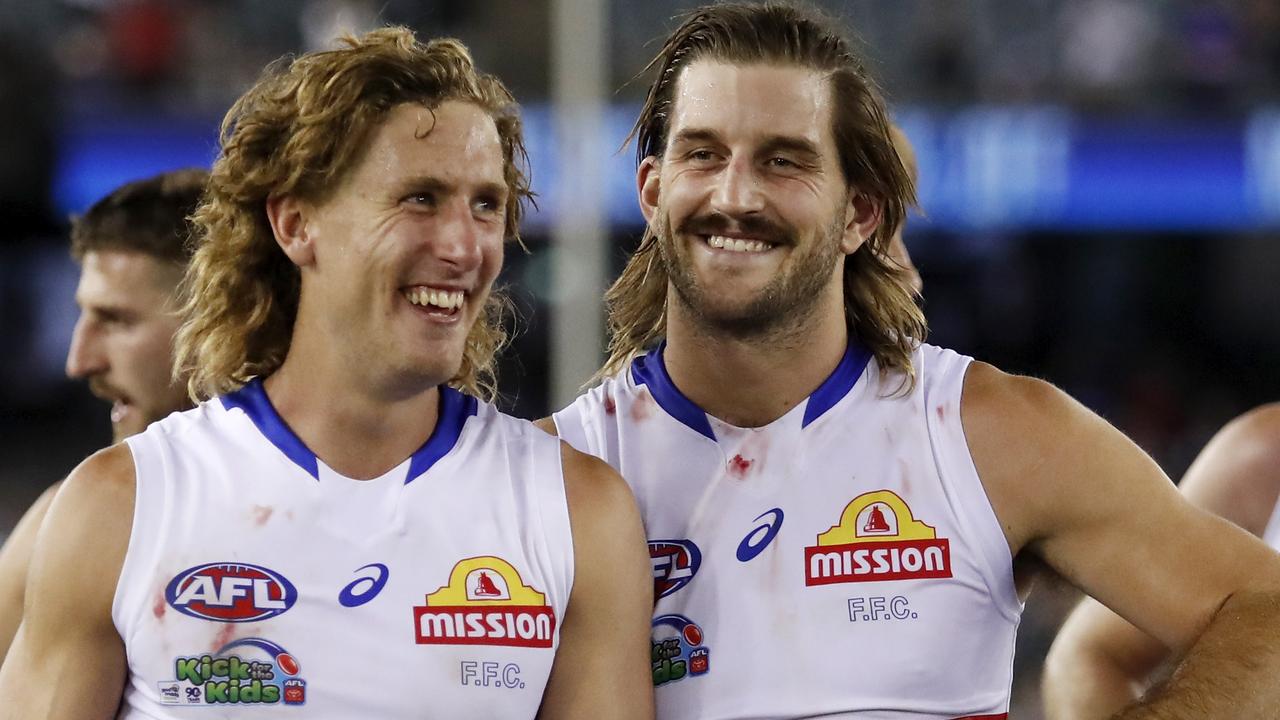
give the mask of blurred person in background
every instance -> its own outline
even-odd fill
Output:
[[[71,252],[82,269],[75,299],[81,310],[65,365],[68,377],[86,380],[94,394],[111,403],[111,421],[115,443],[143,430],[149,423],[191,406],[183,380],[173,375],[173,341],[179,325],[177,290],[191,253],[188,219],[194,211],[208,176],[207,171],[192,169],[166,173],[119,187],[72,221]],[[21,620],[27,572],[37,531],[61,482],[53,485],[38,498],[0,548],[0,659],[5,655]]]
[[[1133,704],[1151,686],[1153,673],[1177,655],[1168,645],[1147,634],[1092,599],[1086,598],[1067,620],[1054,643],[1047,660],[1044,681],[1045,710],[1050,720],[1104,720]],[[1178,489],[1191,503],[1229,520],[1280,551],[1280,436],[1280,402],[1253,409],[1225,426],[1207,445],[1187,471]],[[1257,651],[1256,644],[1271,641],[1265,635],[1221,650],[1248,658]]]
[[[1280,559],[1258,540],[1183,501],[1154,462],[1116,430],[1055,387],[922,342],[926,328],[904,270],[888,258],[888,243],[915,197],[911,180],[894,146],[879,90],[832,22],[793,5],[724,3],[693,10],[670,36],[649,68],[655,79],[636,125],[639,201],[649,229],[608,296],[612,338],[602,382],[542,425],[617,468],[632,485],[649,533],[657,599],[651,641],[659,718],[813,717],[869,713],[882,717],[1001,719],[1009,712],[1015,633],[1031,581],[1048,566],[1174,646],[1191,649],[1175,683],[1126,718],[1182,717],[1259,718],[1280,704]],[[1244,657],[1220,651],[1238,643],[1267,647]]]
[[[25,617],[0,675],[0,718],[95,719],[187,717],[181,707],[217,707],[224,717],[257,717],[263,706],[304,706],[308,718],[535,717],[650,718],[653,706],[646,663],[649,573],[638,514],[626,484],[608,467],[475,398],[492,395],[494,355],[502,343],[501,296],[491,291],[508,239],[517,240],[522,203],[528,196],[521,125],[514,100],[495,77],[477,72],[467,48],[453,39],[421,43],[405,28],[386,28],[274,66],[234,104],[223,124],[221,149],[195,220],[199,242],[188,273],[175,361],[194,396],[211,398],[91,457],[71,473],[50,509],[35,544]]]

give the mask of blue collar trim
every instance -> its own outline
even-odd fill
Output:
[[[288,458],[314,478],[319,479],[317,457],[296,435],[281,418],[263,389],[261,378],[255,378],[241,388],[222,397],[221,401],[225,409],[241,408],[266,438]],[[406,484],[423,474],[456,445],[467,418],[478,413],[478,400],[451,388],[440,386],[440,408],[436,426],[430,438],[412,455],[406,480]]]
[[[663,352],[666,345],[665,341],[645,355],[637,358],[632,363],[631,370],[633,381],[637,384],[647,385],[657,404],[668,414],[686,426],[713,441],[717,439],[705,412],[680,392],[669,377],[663,358]]]
[[[863,374],[871,356],[867,350],[855,343],[850,343],[841,361],[832,373],[810,396],[806,405],[801,427],[806,427],[824,414],[848,394]]]
[[[705,412],[680,392],[671,379],[666,369],[663,354],[666,345],[665,341],[648,353],[635,359],[631,366],[632,380],[639,385],[646,385],[657,403],[665,412],[684,425],[713,441],[717,439]],[[863,374],[871,356],[869,352],[856,343],[850,343],[840,362],[832,373],[808,398],[801,427],[806,427],[824,414],[848,394]]]

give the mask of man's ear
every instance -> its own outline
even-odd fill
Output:
[[[882,217],[883,203],[879,199],[873,198],[857,190],[851,190],[846,206],[845,222],[841,245],[842,251],[846,254],[852,254],[872,235],[881,222]]]
[[[651,223],[657,214],[657,210],[660,191],[660,163],[656,156],[648,156],[640,164],[637,170],[637,183],[638,199],[641,211],[647,223]]]
[[[302,267],[313,264],[315,260],[314,240],[310,232],[310,225],[307,221],[311,207],[292,195],[270,196],[266,201],[267,216],[276,241],[289,259],[298,267]]]

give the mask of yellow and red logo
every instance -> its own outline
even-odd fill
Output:
[[[453,567],[447,584],[426,596],[425,605],[413,607],[417,644],[491,645],[544,648],[551,648],[556,626],[555,614],[544,594],[525,584],[517,570],[509,562],[494,556],[483,556],[462,560]]]
[[[908,505],[893,491],[881,490],[859,495],[845,507],[838,524],[817,536],[817,545],[805,548],[806,586],[829,584],[951,577],[949,540],[937,537],[935,528],[915,519]]]

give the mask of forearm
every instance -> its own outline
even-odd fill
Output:
[[[1273,717],[1280,704],[1280,592],[1260,593],[1238,593],[1224,603],[1202,635],[1190,649],[1169,680],[1151,693],[1145,701],[1116,716],[1114,720],[1233,720]]]
[[[1145,678],[1135,677],[1111,657],[1097,648],[1075,645],[1064,648],[1056,643],[1047,660],[1043,685],[1043,700],[1048,720],[1104,720],[1135,703],[1141,695]]]

